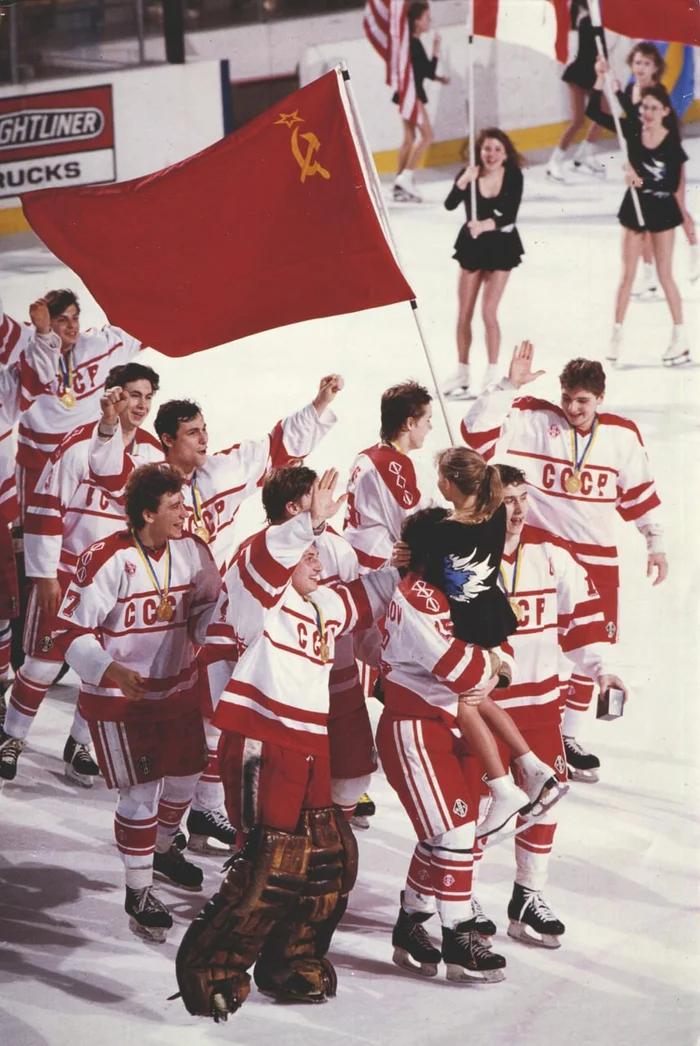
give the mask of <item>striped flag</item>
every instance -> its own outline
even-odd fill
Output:
[[[370,43],[387,65],[387,82],[398,97],[400,115],[405,119],[415,123],[418,117],[418,107],[410,51],[410,37],[407,13],[407,4],[402,0],[367,0],[364,11],[363,24],[364,31]]]

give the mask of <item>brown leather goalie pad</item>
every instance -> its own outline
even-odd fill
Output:
[[[332,964],[325,958],[334,932],[347,907],[348,896],[356,880],[358,864],[357,844],[349,824],[337,807],[303,810],[295,832],[301,836],[303,832],[310,841],[311,848],[306,881],[295,904],[269,933],[254,970],[255,982],[260,989],[284,998],[320,1001],[335,994],[337,981]]]
[[[245,847],[232,858],[220,890],[196,917],[184,935],[176,960],[176,974],[183,1002],[190,1013],[225,1020],[228,1013],[234,1013],[248,997],[250,980],[246,971],[256,960],[271,929],[295,905],[307,879],[313,840],[306,834],[291,834],[258,826],[251,833]]]

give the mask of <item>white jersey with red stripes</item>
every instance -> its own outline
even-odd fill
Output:
[[[34,472],[41,470],[64,436],[76,428],[98,418],[100,411],[99,401],[107,375],[113,367],[126,364],[136,357],[142,345],[121,329],[108,325],[99,330],[95,328],[80,333],[74,347],[62,357],[62,366],[71,370],[71,388],[75,401],[72,407],[66,406],[61,398],[67,390],[60,368],[56,369],[46,390],[21,415],[18,438],[18,465]]]
[[[390,602],[385,622],[381,669],[385,680],[385,709],[394,716],[411,718],[440,718],[451,728],[455,727],[459,695],[486,683],[492,675],[488,652],[455,638],[447,597],[414,573],[409,573],[400,583]]]
[[[15,453],[13,429],[20,416],[45,389],[55,376],[61,340],[52,334],[44,335],[37,334],[31,326],[26,336],[17,337],[12,351],[7,353],[8,362],[0,364],[0,516],[10,523],[16,519],[19,513],[16,493],[15,472]],[[13,351],[20,345],[20,351]]]
[[[336,415],[328,407],[320,418],[312,403],[275,424],[271,433],[259,440],[246,440],[227,449],[207,456],[202,467],[198,468],[191,479],[183,481],[183,493],[187,512],[186,531],[195,532],[200,505],[201,517],[209,535],[209,546],[219,567],[224,569],[233,552],[231,527],[243,501],[258,490],[270,469],[287,465],[293,460],[302,459],[310,453],[336,422]],[[110,439],[94,444],[91,453],[91,470],[97,481],[116,498],[123,498],[126,482],[134,465],[123,457],[118,433]]]
[[[503,553],[502,568],[507,594],[520,608],[517,631],[507,640],[513,651],[517,676],[507,689],[494,689],[489,696],[509,712],[520,729],[527,729],[547,723],[559,721],[559,650],[563,651],[584,676],[595,679],[606,671],[605,662],[610,650],[602,609],[595,590],[584,569],[563,542],[554,540],[542,530],[526,525],[523,529],[518,549],[511,555]],[[513,592],[513,577],[516,572],[517,584]]]
[[[95,543],[82,554],[58,613],[59,630],[53,636],[81,680],[80,703],[88,719],[113,720],[133,713],[138,717],[164,715],[155,707],[167,699],[192,690],[198,681],[196,646],[202,644],[221,588],[221,579],[207,546],[192,535],[168,542],[171,563],[169,587],[165,576],[168,557],[166,547],[149,556],[161,589],[167,588],[167,599],[174,612],[169,621],[160,621],[157,612],[162,598],[130,531],[121,531]],[[118,689],[102,679],[112,661],[141,674],[148,690],[140,702],[129,702]]]
[[[26,510],[24,525],[24,546],[26,574],[33,578],[55,578],[60,574],[72,574],[83,551],[90,545],[126,527],[123,499],[117,499],[99,485],[89,468],[90,447],[99,440],[97,433],[98,421],[76,429],[65,437],[44,468]],[[123,458],[128,460],[130,469],[164,458],[160,442],[145,430],[137,429],[127,448],[119,436]]]
[[[411,458],[390,444],[381,443],[360,452],[353,465],[348,485],[348,495],[343,534],[356,550],[362,572],[375,569],[390,559],[394,543],[399,540],[404,520],[413,513],[434,504],[434,498],[421,492],[415,467]]]
[[[346,538],[327,525],[323,533],[316,538],[314,543],[323,567],[320,581],[322,585],[332,584],[338,581],[347,582],[356,580],[360,573],[359,561],[356,551]]]
[[[504,380],[479,397],[462,422],[462,435],[466,443],[488,460],[492,458],[499,440],[499,452],[506,452],[512,463],[526,473],[530,495],[529,516],[532,524],[568,541],[576,557],[592,570],[600,584],[606,575],[609,584],[618,584],[617,551],[614,534],[616,512],[626,521],[634,521],[638,528],[657,523],[656,510],[660,504],[641,435],[633,421],[611,413],[597,413],[597,427],[580,474],[581,488],[578,492],[567,491],[566,486],[574,471],[572,444],[574,431],[561,408],[547,401],[521,395],[508,379]],[[578,435],[579,457],[586,446],[590,433]]]
[[[315,754],[328,755],[327,727],[329,704],[329,679],[337,636],[372,626],[373,621],[382,616],[397,580],[397,572],[391,566],[351,582],[322,585],[306,599],[291,586],[292,573],[305,552],[315,541],[307,511],[282,524],[264,529],[242,545],[227,572],[217,610],[207,635],[210,687],[216,709],[214,724],[219,728]]]

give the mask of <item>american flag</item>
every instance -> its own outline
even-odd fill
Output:
[[[367,0],[364,11],[363,28],[370,43],[386,63],[387,73],[387,82],[398,95],[400,115],[405,119],[416,124],[418,117],[418,105],[410,54],[410,37],[405,0]]]

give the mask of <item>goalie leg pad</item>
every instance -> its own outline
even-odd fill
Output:
[[[330,807],[303,811],[296,831],[303,831],[312,844],[306,882],[297,903],[267,937],[254,971],[255,982],[260,990],[287,1000],[321,1001],[336,994],[337,978],[332,964],[325,958],[334,932],[347,907],[348,895],[357,877],[358,851],[352,830],[340,812]]]
[[[176,959],[176,973],[183,1002],[190,1013],[223,1020],[241,1006],[248,994],[250,980],[246,971],[255,961],[271,929],[297,901],[307,877],[311,846],[311,840],[305,835],[290,834],[261,827],[252,832],[243,850],[230,860],[228,873],[220,890],[197,916],[183,937]]]

